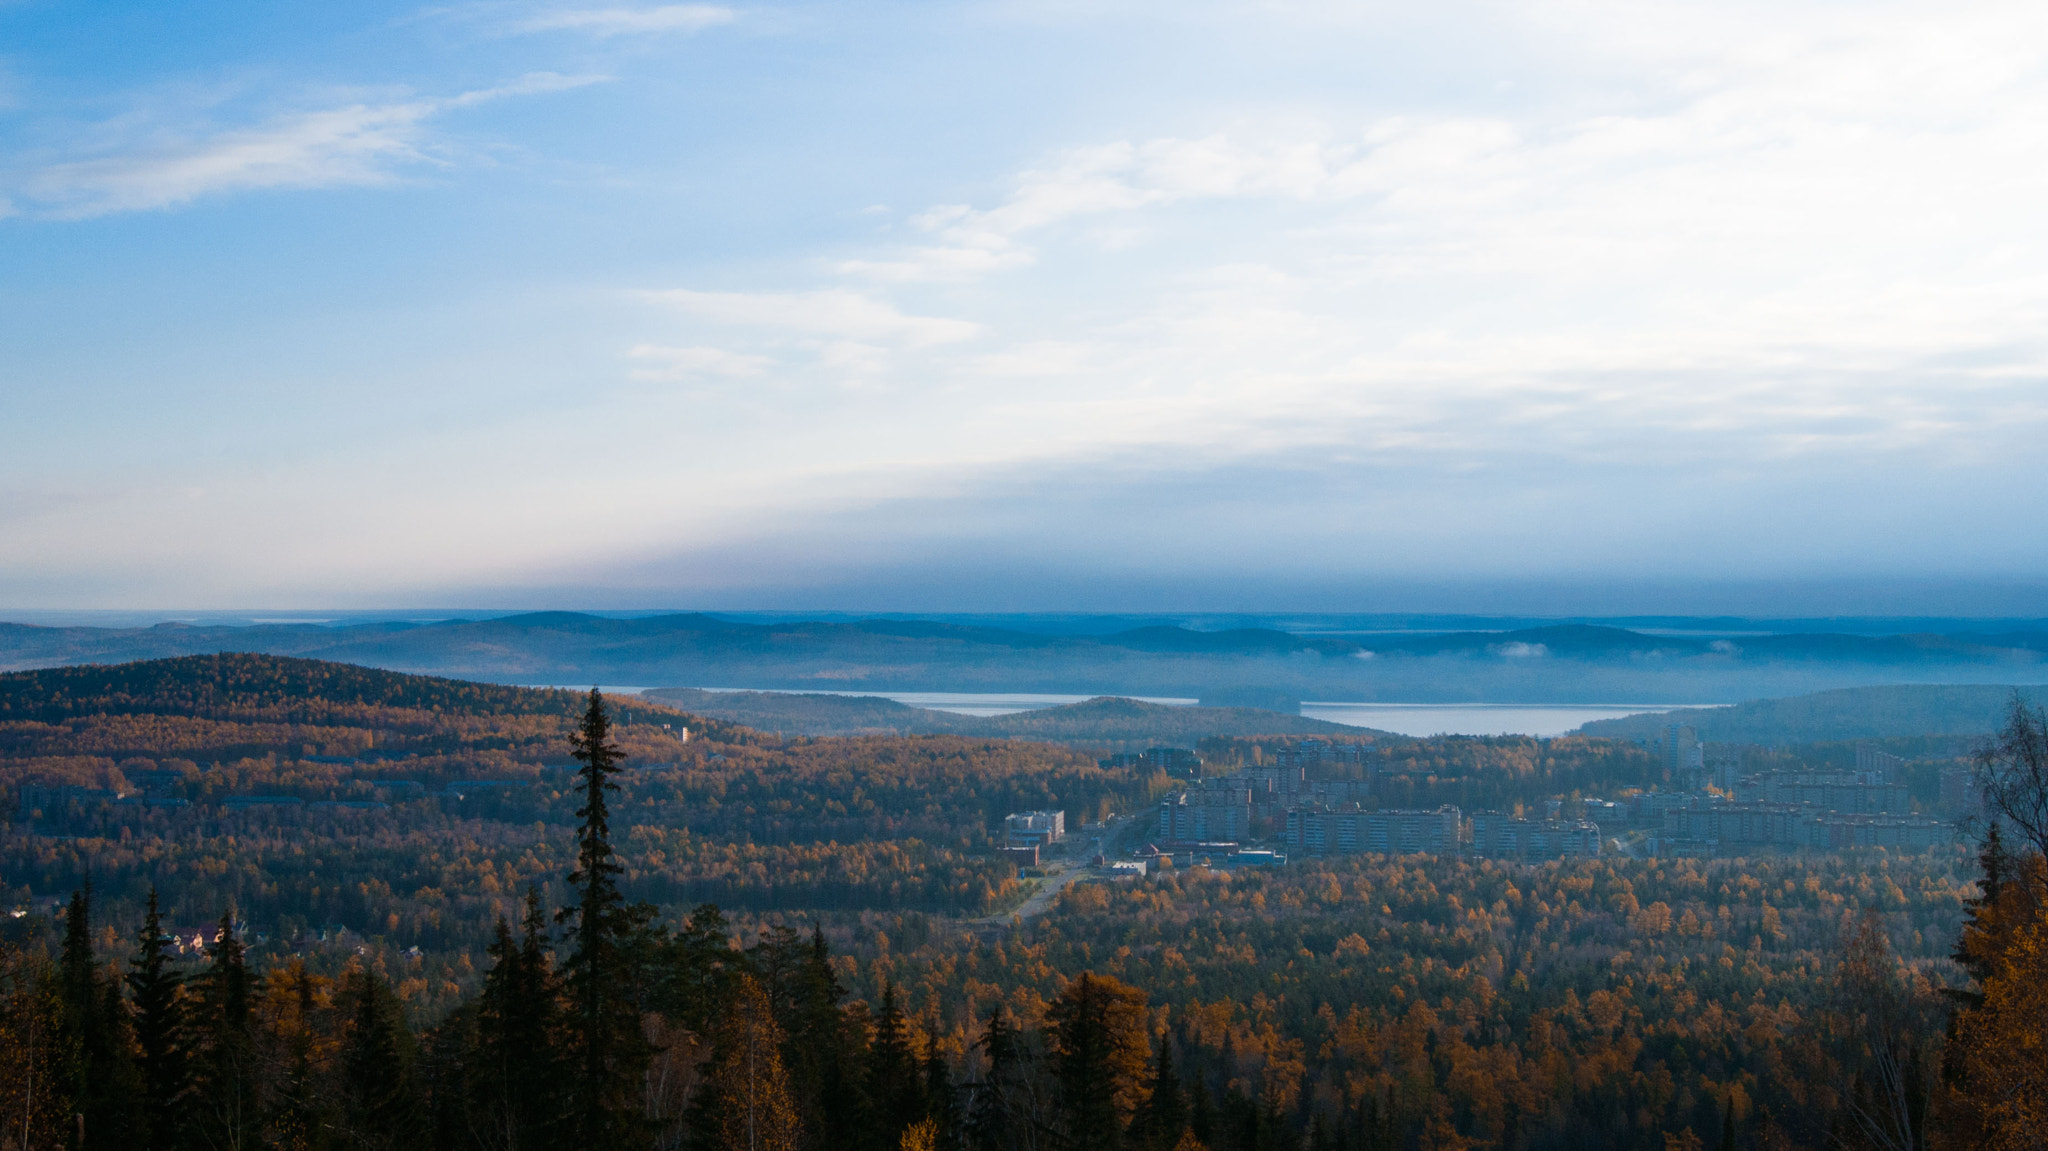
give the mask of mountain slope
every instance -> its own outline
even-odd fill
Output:
[[[2000,727],[2016,690],[2032,706],[2048,698],[2043,689],[1990,685],[1888,685],[1834,690],[1787,698],[1751,701],[1723,708],[1677,710],[1591,722],[1578,729],[1586,735],[1634,739],[1659,738],[1670,723],[1692,726],[1703,740],[1773,745],[1934,735],[1988,735]]]

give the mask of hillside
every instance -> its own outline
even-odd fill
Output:
[[[810,735],[895,734],[952,734],[1095,745],[1155,745],[1191,746],[1205,738],[1268,735],[1331,735],[1355,737],[1372,733],[1364,729],[1249,707],[1175,707],[1119,697],[1100,697],[1082,702],[997,716],[977,717],[910,706],[880,697],[754,692],[709,692],[685,687],[649,690],[641,695],[702,715],[708,715],[764,730]]]
[[[245,653],[184,656],[115,665],[91,664],[0,674],[0,721],[21,720],[59,721],[73,716],[158,714],[211,718],[299,718],[305,721],[348,708],[384,707],[480,715],[520,714],[566,716],[580,712],[583,700],[578,693],[547,689],[528,689],[393,672],[340,663]]]
[[[1779,699],[1754,700],[1724,708],[1674,710],[1591,722],[1578,729],[1587,735],[1626,739],[1658,738],[1671,723],[1691,725],[1705,741],[1779,745],[1934,735],[1985,736],[2000,728],[2015,690],[2036,707],[2048,697],[2041,688],[1988,685],[1937,685],[1917,684],[1848,688]]]

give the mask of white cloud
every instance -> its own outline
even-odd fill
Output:
[[[449,98],[366,103],[281,116],[259,126],[228,129],[196,129],[142,141],[124,141],[99,155],[47,163],[30,169],[20,181],[17,193],[44,215],[64,219],[82,219],[120,212],[172,208],[208,195],[257,190],[375,185],[393,182],[404,166],[436,162],[428,149],[426,122],[441,112],[513,96],[563,91],[602,79],[535,72],[506,85],[463,93]]]
[[[697,31],[734,22],[739,14],[733,8],[703,4],[674,4],[648,7],[616,7],[549,10],[524,19],[515,25],[515,30],[524,32],[573,31],[606,38],[615,36]]]
[[[879,340],[917,348],[972,339],[982,332],[981,325],[964,320],[903,314],[892,304],[858,292],[841,289],[780,293],[709,292],[677,289],[647,293],[649,298],[701,319],[717,323],[866,342]]]
[[[776,363],[767,356],[739,353],[708,346],[673,347],[643,344],[631,348],[627,354],[636,359],[657,362],[659,367],[633,369],[629,378],[645,381],[678,381],[709,376],[748,378],[760,376]]]

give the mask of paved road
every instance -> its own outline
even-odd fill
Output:
[[[1112,822],[1095,835],[1084,849],[1069,848],[1069,861],[1060,876],[1041,880],[1039,888],[1018,907],[1002,913],[968,921],[971,926],[1005,926],[1014,919],[1029,920],[1047,911],[1065,888],[1083,878],[1095,873],[1089,862],[1098,854],[1108,854],[1108,848],[1136,816],[1128,816]],[[1077,839],[1074,847],[1080,847]]]

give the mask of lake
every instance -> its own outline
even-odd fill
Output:
[[[1532,704],[1510,703],[1452,704],[1309,701],[1300,705],[1303,717],[1415,736],[1442,734],[1485,735],[1515,734],[1547,737],[1564,734],[1589,721],[1708,704]],[[1070,694],[848,691],[804,693],[887,698],[906,705],[972,716],[994,716],[1082,702],[1095,696]],[[1129,697],[1170,706],[1195,706],[1197,699],[1168,697]],[[713,688],[704,690],[729,691],[744,689]]]
[[[1440,734],[1554,736],[1564,734],[1589,721],[1713,704],[1642,704],[1620,705],[1574,704],[1424,704],[1306,701],[1301,706],[1302,716],[1353,726],[1372,728],[1418,737]]]

